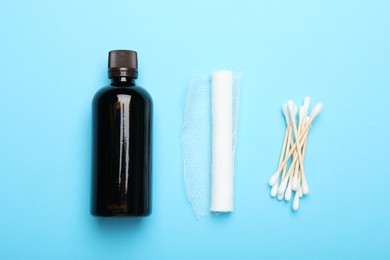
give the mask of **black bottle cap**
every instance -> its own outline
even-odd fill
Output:
[[[110,79],[116,77],[130,77],[135,79],[138,78],[138,69],[137,54],[135,51],[125,50],[113,50],[109,52],[108,63],[108,75]]]

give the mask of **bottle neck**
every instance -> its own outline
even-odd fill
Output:
[[[117,86],[124,87],[129,86],[127,87],[135,86],[135,79],[131,77],[115,77],[111,78],[111,86]]]

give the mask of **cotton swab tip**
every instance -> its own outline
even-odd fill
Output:
[[[323,108],[323,104],[321,103],[319,103],[315,105],[312,110],[310,117],[314,118],[320,113]]]
[[[293,203],[293,207],[292,205],[294,211],[297,211],[299,208],[299,195],[297,192],[294,197]]]
[[[277,196],[278,201],[279,200],[283,200],[284,194],[282,193],[283,194],[278,193]]]
[[[287,106],[288,110],[290,113],[291,114],[295,113],[294,112],[294,107],[295,105],[293,101],[292,100],[288,100],[287,102]]]
[[[305,106],[306,111],[308,111],[310,106],[310,101],[311,101],[310,97],[305,97],[303,104],[304,108]]]
[[[296,191],[298,187],[298,175],[295,173],[292,180],[292,190]]]
[[[301,106],[299,110],[299,119],[302,123],[305,117],[306,119],[306,108],[303,106]]]
[[[288,178],[285,178],[281,183],[278,189],[278,194],[279,194],[283,195],[285,191],[287,186],[287,182]]]
[[[278,189],[278,185],[276,182],[276,184],[272,186],[270,194],[270,196],[274,198],[277,194]]]
[[[294,122],[295,120],[296,114],[294,102],[291,100],[290,99],[287,103],[288,113],[289,111],[290,120]]]
[[[302,191],[304,195],[310,194],[309,193],[309,188],[306,178],[303,178],[302,181]]]
[[[281,169],[278,169],[271,177],[269,180],[269,184],[270,186],[274,186],[274,184],[278,182],[278,179],[281,172]]]
[[[289,120],[289,115],[288,111],[287,104],[283,104],[282,109],[283,113],[285,117],[286,123],[289,124],[290,118]]]
[[[296,105],[294,103],[294,119],[297,114],[298,112],[298,109]]]
[[[292,194],[292,192],[291,185],[288,185],[288,186],[285,193],[285,199],[286,201],[290,201]]]

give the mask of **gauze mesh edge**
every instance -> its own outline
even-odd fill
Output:
[[[181,140],[183,149],[184,171],[184,178],[187,195],[197,220],[210,214],[211,168],[211,144],[212,128],[211,105],[211,86],[210,77],[206,77],[196,73],[192,78],[188,90],[186,99],[184,121],[181,133]],[[234,73],[233,78],[233,145],[233,157],[235,153],[237,136],[239,108],[239,101],[241,73]]]

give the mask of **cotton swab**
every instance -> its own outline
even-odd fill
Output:
[[[279,200],[283,200],[284,196],[284,194],[282,193],[277,193],[277,199]]]
[[[287,182],[288,182],[293,172],[295,164],[297,163],[296,158],[292,161],[290,168],[285,177],[285,178],[282,179],[281,185],[280,185],[278,190],[278,194],[282,194],[284,193],[287,186]]]
[[[292,194],[291,181],[290,181],[287,187],[284,198],[285,198],[286,201],[290,201]]]
[[[304,100],[303,105],[304,109],[305,107],[306,113],[309,109],[311,100],[310,97],[306,97]]]
[[[279,164],[279,168],[283,160],[285,152],[288,139],[290,124],[289,116],[287,108],[287,104],[284,104],[282,108],[283,113],[285,117],[287,127],[286,130],[283,143],[282,150],[280,155]],[[270,186],[274,186],[277,182],[281,171],[277,172],[270,178],[269,183]]]
[[[285,153],[288,145],[289,145],[289,139],[291,127],[289,114],[288,111],[287,104],[284,104],[282,108],[283,113],[285,117],[286,122],[286,126],[287,126],[285,134],[279,161],[279,169],[284,157]],[[269,185],[273,187],[273,190],[276,183],[277,184],[281,171],[277,171],[270,179],[269,181]],[[271,189],[271,196],[275,198],[276,194],[274,196],[272,191]]]
[[[295,191],[298,189],[298,172],[294,172],[294,174],[292,180],[292,190]]]
[[[290,201],[293,195],[293,191],[295,191],[292,207],[294,211],[298,211],[300,204],[300,198],[309,193],[309,186],[306,178],[304,166],[304,159],[306,154],[307,142],[310,127],[323,108],[323,104],[321,103],[316,104],[312,109],[310,116],[306,116],[310,105],[310,97],[306,97],[302,105],[299,110],[299,115],[297,121],[297,114],[298,110],[294,103],[290,100],[285,104],[283,105],[282,110],[286,120],[286,129],[283,141],[283,144],[279,159],[277,171],[269,178],[269,185],[272,186],[271,191],[271,197],[276,197],[280,200],[285,199],[286,201]]]
[[[301,192],[305,195],[309,193],[309,188],[306,180],[306,176],[305,173],[299,172],[298,177],[299,177],[301,181],[299,181],[299,179],[297,183],[301,183],[302,187]],[[303,160],[305,157],[307,144],[307,140],[305,140],[304,144],[303,142],[302,154]]]
[[[297,211],[299,209],[300,199],[301,195],[300,197],[300,188],[298,184],[298,186],[294,196],[293,203],[292,207],[294,211]]]
[[[304,195],[310,194],[309,193],[309,187],[307,183],[307,181],[305,175],[303,175],[302,180],[302,191]]]
[[[278,169],[271,177],[269,180],[269,185],[273,187],[278,181],[279,176],[281,172],[281,169]]]
[[[281,154],[280,153],[279,165],[280,167],[281,161],[282,163],[284,157],[287,144],[289,132],[290,126],[290,120],[287,108],[287,104],[284,104],[282,108],[283,113],[285,117],[286,123],[287,128],[286,129],[283,144]]]
[[[282,180],[281,184],[278,189],[278,199],[281,200],[282,200],[284,196],[288,196],[284,194],[288,188],[290,193],[291,193],[291,179],[292,179],[294,168],[295,170],[295,165],[298,164],[297,159],[295,156],[290,166],[290,168],[286,175]],[[286,200],[288,201],[291,197],[291,194],[290,195]]]
[[[285,157],[286,153],[286,151],[290,148],[291,144],[292,136],[292,127],[288,111],[287,104],[284,104],[282,109],[286,119],[287,123],[287,129],[286,131],[288,135],[287,138],[287,140],[285,148],[283,152],[283,158]],[[286,173],[286,166],[284,166],[282,172],[282,179],[285,177]],[[281,161],[280,160],[279,163],[279,167],[281,163]]]
[[[299,194],[300,193],[296,192],[294,197],[293,204],[293,210],[296,211],[299,209],[299,198],[300,200]]]
[[[301,134],[300,139],[306,132],[311,126],[314,120],[322,110],[323,108],[323,104],[321,103],[319,103],[314,106],[310,115],[309,120],[306,124]]]
[[[301,189],[299,184],[298,187],[295,193],[295,194],[292,207],[294,211],[297,211],[299,208],[300,201],[300,197],[302,197],[301,194]]]
[[[270,193],[271,197],[275,197],[277,195],[278,187],[278,183],[277,182],[272,186],[271,191]]]
[[[281,200],[283,199],[284,193],[287,187],[288,178],[286,178],[283,180],[282,181],[278,189],[278,199]]]
[[[284,158],[285,158],[287,154],[287,149],[288,151],[291,147],[293,143],[292,140],[293,140],[292,133],[292,126],[290,123],[289,128],[289,132],[287,144],[285,151]],[[282,172],[282,177],[283,179],[286,175],[287,169],[287,165],[288,164],[284,165]]]
[[[301,182],[302,187],[301,192],[302,190],[303,195],[305,195],[309,194],[309,188],[306,178],[306,174],[303,174],[302,177],[302,184]],[[302,155],[303,155],[303,158],[305,158],[306,151],[307,145],[307,139],[305,139]],[[308,118],[305,119],[308,120]]]

